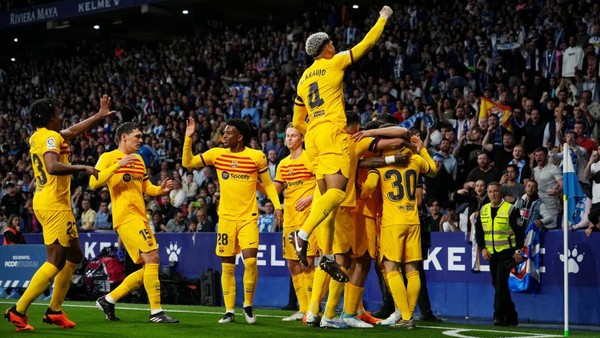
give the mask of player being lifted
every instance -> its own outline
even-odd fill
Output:
[[[315,59],[314,63],[306,69],[299,80],[293,118],[293,125],[304,134],[307,153],[316,165],[316,177],[322,196],[314,201],[310,215],[300,230],[291,234],[290,239],[294,246],[301,264],[305,266],[309,263],[306,261],[307,241],[313,230],[345,199],[345,191],[350,174],[350,159],[348,147],[348,135],[344,129],[346,124],[343,89],[343,78],[345,69],[363,56],[379,39],[387,21],[394,11],[385,5],[380,12],[380,16],[377,22],[365,36],[363,40],[351,49],[337,54],[334,46],[328,35],[323,32],[314,33],[307,38],[305,46],[306,52]],[[332,278],[340,282],[348,282],[348,277],[334,260],[333,255],[328,254],[323,265]],[[329,228],[322,230],[330,232],[329,236],[333,237],[333,232]]]
[[[223,147],[213,148],[195,157],[192,153],[192,138],[195,133],[196,125],[194,118],[190,117],[187,122],[186,135],[183,148],[182,163],[185,168],[195,168],[212,165],[217,169],[221,198],[218,212],[219,218],[216,253],[222,260],[222,288],[226,311],[219,323],[233,322],[236,291],[235,272],[235,256],[241,251],[244,261],[245,270],[243,279],[244,291],[244,300],[243,309],[247,323],[252,324],[256,322],[252,307],[258,274],[257,263],[257,256],[259,244],[258,217],[258,208],[256,196],[257,183],[259,178],[275,208],[275,220],[281,225],[282,213],[278,195],[270,177],[264,153],[247,147],[251,137],[251,130],[249,125],[241,119],[229,119],[223,133]]]
[[[114,229],[118,234],[132,260],[137,264],[144,263],[143,268],[127,276],[125,280],[113,291],[97,300],[96,304],[105,314],[107,319],[113,321],[119,320],[115,314],[115,303],[120,299],[143,285],[147,293],[151,312],[149,321],[153,323],[175,323],[179,321],[172,318],[162,310],[160,301],[159,258],[157,242],[155,237],[149,226],[143,194],[154,196],[170,193],[172,186],[172,181],[168,179],[163,180],[160,186],[153,185],[149,180],[145,165],[141,156],[136,154],[143,142],[143,135],[139,126],[132,122],[127,122],[120,125],[116,130],[116,137],[119,141],[118,149],[104,153],[100,157],[96,167],[100,172],[97,178],[91,178],[89,184],[93,190],[107,184],[111,198]]]

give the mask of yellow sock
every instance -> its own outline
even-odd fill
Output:
[[[233,311],[235,306],[236,291],[235,270],[235,264],[227,263],[222,263],[222,277],[221,279],[223,296],[225,305],[226,311]]]
[[[357,310],[359,302],[363,303],[362,302],[362,296],[365,288],[354,285],[350,283],[345,283],[344,305],[343,312],[346,314],[353,315],[357,314]]]
[[[49,287],[52,281],[59,272],[58,268],[49,262],[45,262],[36,272],[32,278],[29,285],[16,304],[16,311],[25,314],[30,304]]]
[[[405,318],[403,313],[403,319],[407,320],[412,318],[418,299],[420,291],[421,286],[421,282],[419,274],[419,271],[411,271],[406,273],[407,283],[407,293],[408,309],[408,313],[406,314],[407,318]]]
[[[391,293],[395,303],[396,307],[400,310],[403,315],[404,320],[404,314],[409,312],[408,309],[407,291],[405,286],[404,281],[399,271],[393,271],[387,273],[387,278]]]
[[[143,285],[144,277],[144,267],[128,275],[123,281],[115,290],[111,291],[108,295],[116,302],[128,294],[132,291],[138,289]]]
[[[312,296],[314,278],[315,274],[315,270],[311,270],[310,272],[305,272],[303,273],[304,281],[305,294],[307,307],[308,312],[309,308]]]
[[[65,265],[61,271],[57,274],[55,278],[53,294],[50,302],[49,307],[52,311],[62,311],[62,304],[69,289],[71,284],[72,277],[78,265],[69,261],[66,261]]]
[[[331,280],[329,286],[329,293],[325,308],[324,316],[328,318],[332,318],[335,317],[336,308],[339,303],[340,298],[343,293],[344,289],[344,283],[340,283],[334,280]],[[342,271],[347,272],[347,268],[341,267]]]
[[[328,285],[327,281],[329,280],[329,276],[326,272],[319,268],[315,269],[313,286],[313,290],[308,310],[315,314],[319,314],[319,307],[320,303],[324,296],[322,291],[328,289]]]
[[[308,301],[306,295],[306,290],[304,284],[304,277],[303,273],[301,273],[296,275],[292,275],[292,280],[296,296],[298,301],[299,307],[299,311],[305,313],[308,305]]]
[[[339,189],[332,189],[327,190],[324,194],[313,203],[311,211],[306,221],[302,227],[301,230],[305,232],[310,235],[315,228],[344,200],[345,196],[345,192]]]
[[[253,302],[253,298],[255,293],[256,286],[258,274],[257,263],[257,258],[248,258],[244,259],[244,263],[245,269],[243,278],[244,290],[244,306],[252,306]]]
[[[147,263],[144,267],[143,278],[143,282],[145,290],[146,290],[151,310],[156,310],[161,309],[160,286],[160,282],[158,276],[158,269],[159,265],[155,263]]]

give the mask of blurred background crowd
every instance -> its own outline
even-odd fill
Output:
[[[440,1],[393,2],[394,14],[377,46],[347,70],[344,81],[346,108],[360,114],[363,125],[373,119],[387,119],[412,129],[425,140],[441,172],[436,179],[426,180],[426,200],[434,219],[431,231],[469,231],[469,218],[486,201],[485,186],[492,181],[501,181],[507,201],[514,202],[532,190],[526,190],[529,179],[536,178],[537,196],[545,202],[549,229],[560,226],[562,183],[558,176],[563,142],[570,143],[578,178],[589,199],[587,207],[600,199],[585,168],[595,163],[600,112],[599,60],[600,44],[600,5],[593,1],[512,0],[504,2],[468,0]],[[313,61],[304,51],[304,40],[313,32],[326,31],[339,52],[357,44],[375,21],[382,3],[375,1],[357,15],[351,5],[333,1],[309,1],[293,20],[278,21],[277,15],[251,23],[235,24],[213,20],[206,29],[157,41],[99,39],[72,41],[67,55],[39,55],[0,65],[0,228],[4,228],[12,214],[19,217],[22,232],[42,231],[32,211],[32,172],[27,139],[32,132],[28,114],[29,105],[38,98],[53,97],[63,103],[63,127],[67,127],[97,112],[101,94],[111,95],[116,114],[71,143],[71,163],[95,164],[100,154],[115,148],[114,131],[125,116],[133,115],[144,131],[144,146],[141,151],[153,184],[168,176],[175,181],[171,195],[147,199],[148,217],[156,232],[214,231],[218,223],[219,185],[212,167],[189,171],[181,168],[181,152],[187,117],[193,116],[198,122],[194,154],[220,145],[225,120],[240,117],[252,124],[254,136],[249,145],[266,153],[272,178],[279,160],[290,154],[284,143],[285,127],[292,119],[296,83],[303,69]],[[91,191],[83,174],[72,179],[73,206],[81,231],[111,230],[110,197],[107,190]],[[273,224],[273,206],[259,195],[261,212],[260,231],[279,231]],[[500,109],[498,114],[481,114],[484,97]],[[15,8],[16,1],[0,1],[0,12]],[[574,228],[588,228],[587,217],[583,218]]]

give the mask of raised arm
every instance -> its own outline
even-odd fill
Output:
[[[379,19],[376,23],[369,31],[365,36],[361,42],[360,42],[351,49],[351,52],[354,62],[362,57],[369,50],[374,46],[381,36],[386,23],[389,17],[393,14],[393,10],[388,6],[384,6],[381,10]]]
[[[91,117],[66,129],[60,131],[60,133],[64,139],[68,140],[79,135],[84,132],[90,128],[95,124],[114,113],[109,110],[111,101],[109,96],[105,94],[101,97],[100,102],[100,110],[95,114]]]
[[[204,165],[200,155],[194,156],[192,152],[192,138],[195,133],[196,124],[194,117],[189,117],[187,120],[187,125],[185,135],[184,144],[182,152],[182,166],[186,168],[194,168],[203,167]]]

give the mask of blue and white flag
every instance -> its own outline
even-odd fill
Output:
[[[531,221],[525,231],[525,237],[524,246],[522,250],[523,254],[523,261],[512,269],[508,279],[509,285],[509,289],[514,292],[527,291],[530,286],[530,280],[533,279],[540,283],[540,275],[539,271],[540,263],[540,228],[534,224],[534,220]]]
[[[563,187],[564,199],[567,203],[567,206],[564,217],[568,217],[568,221],[572,224],[578,224],[576,220],[578,213],[576,208],[579,203],[583,200],[585,196],[582,190],[575,171],[571,157],[571,152],[565,150],[569,149],[567,144],[565,144],[563,150],[563,159],[562,163],[563,171]]]
[[[419,118],[423,119],[423,124],[424,122],[425,127],[429,128],[435,124],[435,118],[430,114],[420,112],[414,114],[404,121],[399,124],[400,127],[405,127],[403,128],[411,129],[414,125],[415,124],[417,119]]]

